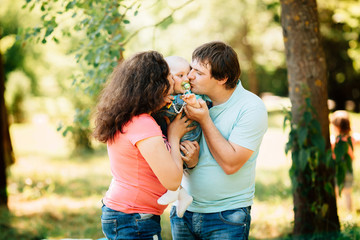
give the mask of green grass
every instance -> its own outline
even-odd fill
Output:
[[[107,189],[111,179],[107,155],[104,146],[99,146],[94,153],[70,154],[68,141],[55,131],[55,126],[44,123],[40,126],[36,124],[12,125],[11,132],[17,162],[9,169],[8,182],[9,204],[10,212],[0,210],[0,239],[17,239],[21,240],[77,238],[98,239],[103,237],[100,220],[101,210],[101,199]],[[287,166],[268,167],[259,165],[257,170],[256,181],[256,195],[252,209],[252,224],[250,233],[251,239],[288,239],[292,230],[293,210],[291,187]],[[338,211],[342,225],[343,234],[340,239],[360,239],[360,213],[349,216],[341,199],[338,205]],[[164,240],[170,240],[169,207],[162,216],[162,234]],[[354,207],[360,210],[360,177],[356,177],[353,190]],[[281,114],[270,115],[272,130],[280,134],[285,134],[280,127]],[[355,166],[355,176],[360,176],[360,164],[358,160]],[[355,153],[360,160],[360,147]]]

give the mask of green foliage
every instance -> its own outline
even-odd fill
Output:
[[[75,0],[43,1],[39,0],[35,1],[28,0],[24,7],[29,7],[30,11],[37,5],[43,13],[41,17],[42,22],[40,26],[25,29],[22,35],[24,40],[35,39],[36,42],[46,43],[49,39],[59,43],[61,37],[71,37],[77,34],[81,35],[79,43],[74,45],[70,52],[74,54],[77,61],[81,65],[83,70],[82,74],[74,76],[74,84],[89,83],[85,88],[85,92],[91,95],[96,95],[108,76],[121,58],[123,49],[121,42],[124,40],[124,30],[129,22],[127,19],[128,14],[135,14],[140,6],[139,1],[133,1],[130,6],[125,5],[125,1],[111,0],[113,1],[83,0]],[[63,21],[70,15],[72,18],[72,28],[68,29]],[[60,34],[56,29],[60,29],[62,36]]]
[[[122,58],[122,53],[124,50],[122,43],[124,39],[126,25],[130,23],[127,17],[129,14],[136,15],[141,1],[121,1],[115,0],[109,1],[87,0],[61,0],[57,1],[35,0],[37,1],[27,0],[22,8],[27,8],[31,11],[37,6],[42,13],[40,26],[32,27],[19,31],[18,37],[24,41],[31,41],[40,42],[44,44],[51,40],[59,44],[61,38],[71,37],[79,40],[70,50],[70,54],[74,55],[76,60],[80,67],[81,72],[73,75],[73,87],[77,90],[80,95],[86,94],[90,100],[84,103],[80,100],[75,100],[75,107],[79,109],[72,124],[66,127],[59,125],[58,130],[63,132],[64,137],[68,132],[72,132],[76,145],[90,150],[91,146],[89,138],[90,132],[90,122],[91,114],[90,110],[95,104],[97,96],[106,80],[114,68]],[[71,15],[70,22],[71,28],[68,27],[69,23],[67,20]]]
[[[350,172],[351,173],[353,172],[352,165],[352,160],[348,152],[349,148],[353,149],[352,141],[350,135],[345,142],[342,138],[340,134],[338,137],[337,135],[336,143],[334,149],[336,172],[336,182],[339,188],[339,195],[341,195],[341,192],[344,186],[345,179],[346,173]]]
[[[8,113],[10,117],[12,123],[19,123],[24,122],[25,118],[25,112],[23,106],[26,100],[30,97],[31,83],[30,79],[21,71],[17,70],[18,71],[13,71],[7,75],[8,79],[6,86],[5,98],[7,105]]]
[[[341,233],[338,239],[336,240],[341,240],[356,239],[360,239],[360,227],[358,225],[354,224],[347,224],[344,226],[344,230]]]
[[[269,171],[269,169],[263,170],[257,170],[257,175],[255,189],[256,189],[255,200],[262,202],[270,202],[275,205],[287,200],[292,201],[292,196],[291,187],[290,183],[287,183],[288,176],[287,174],[287,169],[278,169]]]
[[[43,14],[41,18],[42,22],[40,27],[29,28],[25,30],[24,40],[31,38],[45,43],[50,39],[58,43],[60,42],[59,31],[55,32],[54,29],[60,29],[63,37],[70,37],[80,33],[80,41],[72,48],[70,53],[75,54],[75,58],[83,68],[83,74],[74,77],[74,83],[89,83],[85,91],[92,95],[97,94],[99,89],[113,69],[121,59],[123,48],[122,44],[125,34],[126,25],[130,23],[127,17],[130,14],[136,15],[141,1],[132,1],[130,5],[126,5],[126,1],[121,1],[115,0],[109,1],[87,0],[61,0],[52,2],[39,0],[35,1],[30,0],[23,6],[32,9],[35,5],[39,5]],[[69,15],[72,19],[72,29],[68,29],[65,23],[61,22]]]
[[[259,88],[260,92],[270,92],[277,96],[288,96],[287,70],[285,65],[276,66],[275,70],[266,69],[267,66],[264,66],[258,65],[256,69],[256,74],[259,80],[260,78],[261,80],[261,84],[259,84]],[[244,73],[244,77],[247,78],[246,73],[245,71]]]
[[[316,110],[312,107],[310,97],[305,98],[306,106],[298,110],[303,111],[302,118],[298,124],[292,123],[292,115],[290,111],[286,112],[284,120],[284,129],[289,121],[291,129],[289,134],[289,138],[285,148],[286,155],[291,150],[292,161],[292,165],[289,172],[292,181],[293,191],[301,189],[302,197],[309,199],[309,209],[317,219],[326,216],[329,207],[325,199],[324,193],[334,197],[334,177],[336,176],[338,186],[343,187],[346,172],[350,170],[351,165],[351,161],[347,152],[349,143],[344,141],[340,141],[336,144],[335,149],[336,160],[332,158],[332,153],[331,149],[326,149],[325,141],[322,135],[320,123],[316,119]],[[314,199],[309,196],[316,196]]]
[[[25,117],[25,112],[23,108],[23,105],[29,97],[38,95],[38,88],[36,80],[34,76],[34,70],[26,64],[26,60],[29,54],[33,52],[32,48],[24,49],[20,43],[16,41],[16,34],[21,24],[19,17],[19,13],[15,9],[18,3],[14,2],[8,3],[6,2],[2,4],[2,11],[0,11],[0,49],[4,66],[2,66],[5,72],[5,90],[6,88],[5,96],[6,106],[8,111],[8,115],[10,119],[10,124],[13,122],[22,122]]]
[[[319,16],[321,23],[321,31],[323,38],[323,43],[328,71],[328,75],[329,97],[336,102],[336,109],[346,109],[346,101],[350,100],[354,101],[354,109],[349,109],[358,112],[360,111],[360,52],[359,36],[360,30],[360,19],[359,2],[355,0],[343,1],[333,1],[319,0]]]
[[[72,78],[72,86],[77,92],[73,98],[74,107],[78,109],[75,114],[73,123],[68,126],[60,124],[57,131],[61,131],[65,137],[70,131],[77,146],[86,149],[91,149],[89,137],[91,132],[90,128],[91,110],[96,104],[96,100],[99,93],[107,79],[113,70],[123,58],[123,54],[124,48],[128,41],[142,29],[149,27],[157,27],[163,29],[173,22],[172,16],[174,12],[186,5],[190,0],[182,5],[174,8],[170,14],[158,23],[140,28],[138,31],[128,32],[128,27],[131,22],[130,20],[137,16],[143,1],[139,0],[132,1],[124,0],[60,0],[54,1],[42,0],[27,0],[23,7],[32,11],[36,9],[41,12],[40,23],[38,26],[21,29],[18,34],[18,39],[25,42],[46,43],[53,41],[59,45],[66,37],[72,40],[72,46],[69,51],[74,57],[81,71],[73,73]],[[63,88],[68,90],[69,85]]]
[[[308,189],[320,188],[318,194],[324,187],[330,195],[334,193],[332,185],[323,186],[319,186],[316,184],[322,176],[318,176],[316,170],[318,170],[320,166],[327,168],[322,170],[325,171],[332,168],[334,164],[331,158],[331,152],[326,152],[325,145],[325,141],[322,135],[320,123],[316,120],[315,115],[316,114],[315,110],[311,105],[310,98],[306,98],[306,106],[303,107],[303,114],[302,118],[298,124],[292,123],[292,115],[290,111],[286,113],[284,120],[284,128],[289,121],[291,128],[289,135],[289,139],[286,145],[285,150],[286,155],[290,151],[291,151],[293,163],[290,170],[290,174],[294,189],[298,187],[298,177],[302,175],[306,178],[307,184],[309,182]],[[313,207],[318,212],[323,206],[320,204],[315,203]],[[333,179],[323,179],[327,183],[331,183]],[[303,174],[308,173],[310,174]]]

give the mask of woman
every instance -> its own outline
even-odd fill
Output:
[[[112,74],[110,81],[103,91],[97,107],[97,115],[95,121],[95,129],[93,134],[96,139],[107,144],[108,152],[113,179],[103,200],[102,214],[101,218],[103,231],[107,239],[161,239],[160,217],[166,206],[157,204],[157,199],[168,190],[176,190],[181,182],[183,171],[183,163],[181,158],[179,142],[182,136],[194,128],[186,128],[190,122],[186,122],[187,118],[180,118],[181,113],[168,128],[168,142],[164,139],[160,128],[150,114],[159,109],[171,101],[170,94],[173,90],[173,81],[167,64],[161,54],[155,51],[149,51],[136,54],[119,65]],[[167,151],[170,143],[171,152]]]

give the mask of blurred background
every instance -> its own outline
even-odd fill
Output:
[[[107,189],[111,179],[106,150],[106,146],[92,140],[89,136],[93,125],[92,118],[97,96],[111,69],[119,60],[136,52],[153,49],[165,55],[180,55],[191,61],[192,51],[204,42],[216,40],[227,42],[237,51],[242,69],[241,79],[246,88],[260,96],[267,106],[269,117],[269,129],[264,138],[258,161],[255,202],[252,212],[252,225],[250,235],[252,239],[284,239],[292,232],[293,216],[293,206],[289,171],[291,160],[284,150],[288,137],[289,129],[283,128],[284,110],[289,108],[287,73],[280,16],[280,3],[275,0],[227,0],[168,1],[162,0],[134,1],[106,1],[110,3],[120,2],[122,6],[121,26],[106,22],[106,14],[117,14],[105,8],[97,8],[103,1],[0,0],[0,49],[1,63],[5,78],[1,79],[5,87],[4,95],[7,112],[1,112],[1,119],[7,118],[14,157],[7,161],[7,187],[9,212],[4,212],[0,217],[0,239],[53,239],[76,238],[98,239],[102,237],[100,218],[101,199]],[[360,132],[360,1],[342,0],[317,0],[319,16],[328,71],[328,90],[330,111],[344,109],[350,112],[353,132]],[[360,149],[355,149],[356,160],[354,164],[355,178],[353,191],[354,213],[347,213],[343,199],[338,200],[338,212],[342,228],[350,236],[360,237],[358,228],[360,223]],[[171,239],[168,209],[162,217],[164,239]],[[86,30],[85,26],[91,26],[100,23],[99,31]]]

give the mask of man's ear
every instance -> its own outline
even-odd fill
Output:
[[[220,80],[218,80],[218,84],[221,85],[225,85],[228,79],[228,77],[226,77]]]

